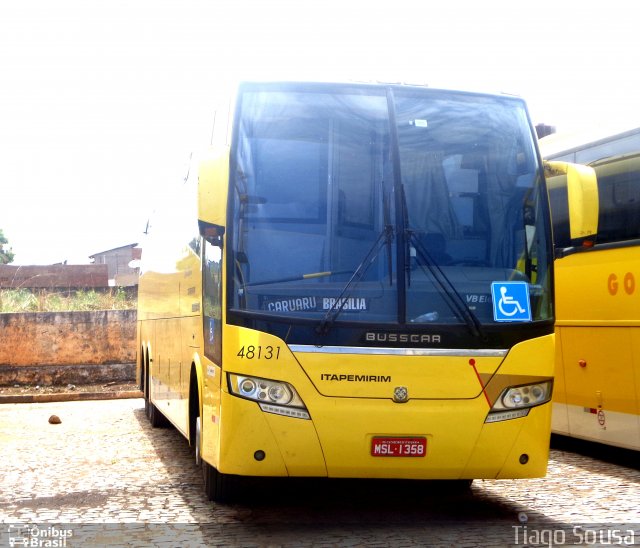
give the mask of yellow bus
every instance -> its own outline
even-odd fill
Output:
[[[544,476],[548,459],[554,350],[553,251],[546,184],[535,137],[524,102],[519,98],[399,85],[253,82],[241,84],[231,100],[217,110],[212,147],[149,228],[139,287],[138,376],[152,425],[169,420],[190,442],[203,469],[208,498],[223,502],[233,497],[238,476],[442,479],[467,483],[475,478],[519,478]],[[585,236],[596,231],[586,212],[572,207],[572,229]],[[596,183],[571,169],[571,189]]]
[[[596,170],[599,192],[599,213],[598,232],[590,246],[576,246],[567,233],[565,201],[551,198],[554,233],[559,253],[555,263],[557,339],[556,382],[554,391],[552,430],[560,434],[636,450],[640,450],[640,128],[591,139],[554,135],[541,140],[541,150],[545,158],[588,164]]]

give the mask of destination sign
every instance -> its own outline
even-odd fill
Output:
[[[273,296],[262,296],[260,303],[260,309],[272,312],[291,312],[320,311],[336,310],[340,309],[345,312],[352,312],[367,311],[369,308],[369,300],[362,297],[351,297],[339,299],[332,297],[300,296],[291,297]]]

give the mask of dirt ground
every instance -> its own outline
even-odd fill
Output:
[[[111,382],[99,384],[71,384],[47,386],[42,385],[22,385],[0,386],[0,396],[51,394],[74,393],[113,393],[139,390],[136,383],[133,381],[129,382]]]

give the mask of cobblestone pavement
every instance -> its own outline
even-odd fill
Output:
[[[543,546],[577,544],[596,546],[634,542],[640,545],[640,467],[634,462],[627,467],[571,452],[553,449],[547,478],[530,480],[475,481],[469,492],[450,493],[427,482],[298,480],[250,482],[244,486],[250,502],[223,506],[208,502],[203,494],[202,479],[186,441],[173,428],[152,429],[146,421],[142,399],[0,405],[0,546],[322,546]],[[62,424],[48,424],[51,414],[59,415]]]

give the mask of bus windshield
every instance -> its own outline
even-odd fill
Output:
[[[491,297],[491,282],[520,281],[529,284],[531,321],[549,320],[552,316],[550,276],[550,243],[544,186],[524,102],[514,98],[398,86],[250,84],[240,89],[231,159],[229,305],[234,312],[321,322],[365,322],[369,324],[477,326],[496,324]]]

